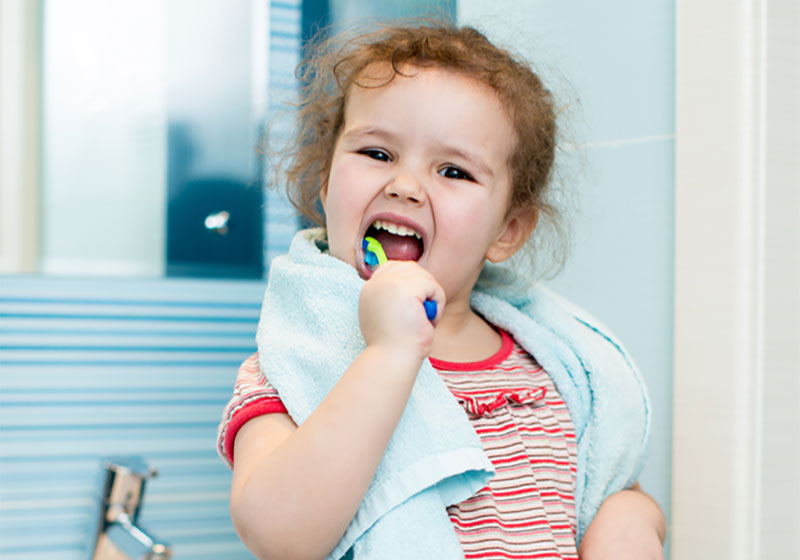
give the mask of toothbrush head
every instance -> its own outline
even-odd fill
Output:
[[[382,247],[379,241],[372,237],[365,237],[362,242],[362,247],[364,250],[364,260],[367,265],[374,268],[387,262],[388,260]]]
[[[372,252],[365,252],[364,259],[365,262],[369,267],[374,268],[378,266],[379,264],[377,256]]]

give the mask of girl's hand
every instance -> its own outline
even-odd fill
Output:
[[[604,501],[583,537],[578,553],[581,560],[663,560],[663,542],[666,532],[665,519],[657,503],[640,489],[638,483],[630,489],[619,492],[610,496]]]
[[[413,261],[389,261],[378,268],[362,289],[359,304],[359,318],[362,334],[367,345],[381,347],[389,352],[421,360],[429,355],[433,339],[434,325],[443,312],[445,301],[445,297],[443,289],[429,272]],[[433,324],[427,318],[423,304],[426,299],[437,300],[438,314]]]

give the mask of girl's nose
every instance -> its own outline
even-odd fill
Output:
[[[407,201],[413,204],[421,204],[426,198],[424,189],[418,180],[409,174],[402,174],[396,176],[393,180],[389,182],[384,191],[387,197],[393,199],[403,202]]]

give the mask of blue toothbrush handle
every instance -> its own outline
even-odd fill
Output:
[[[430,321],[434,320],[437,314],[437,302],[434,300],[425,300],[423,303],[427,317]]]

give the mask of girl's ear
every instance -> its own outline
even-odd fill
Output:
[[[514,253],[522,247],[534,229],[538,220],[538,209],[531,211],[517,212],[509,217],[503,229],[495,241],[488,249],[485,258],[491,262],[498,263],[510,258]]]

